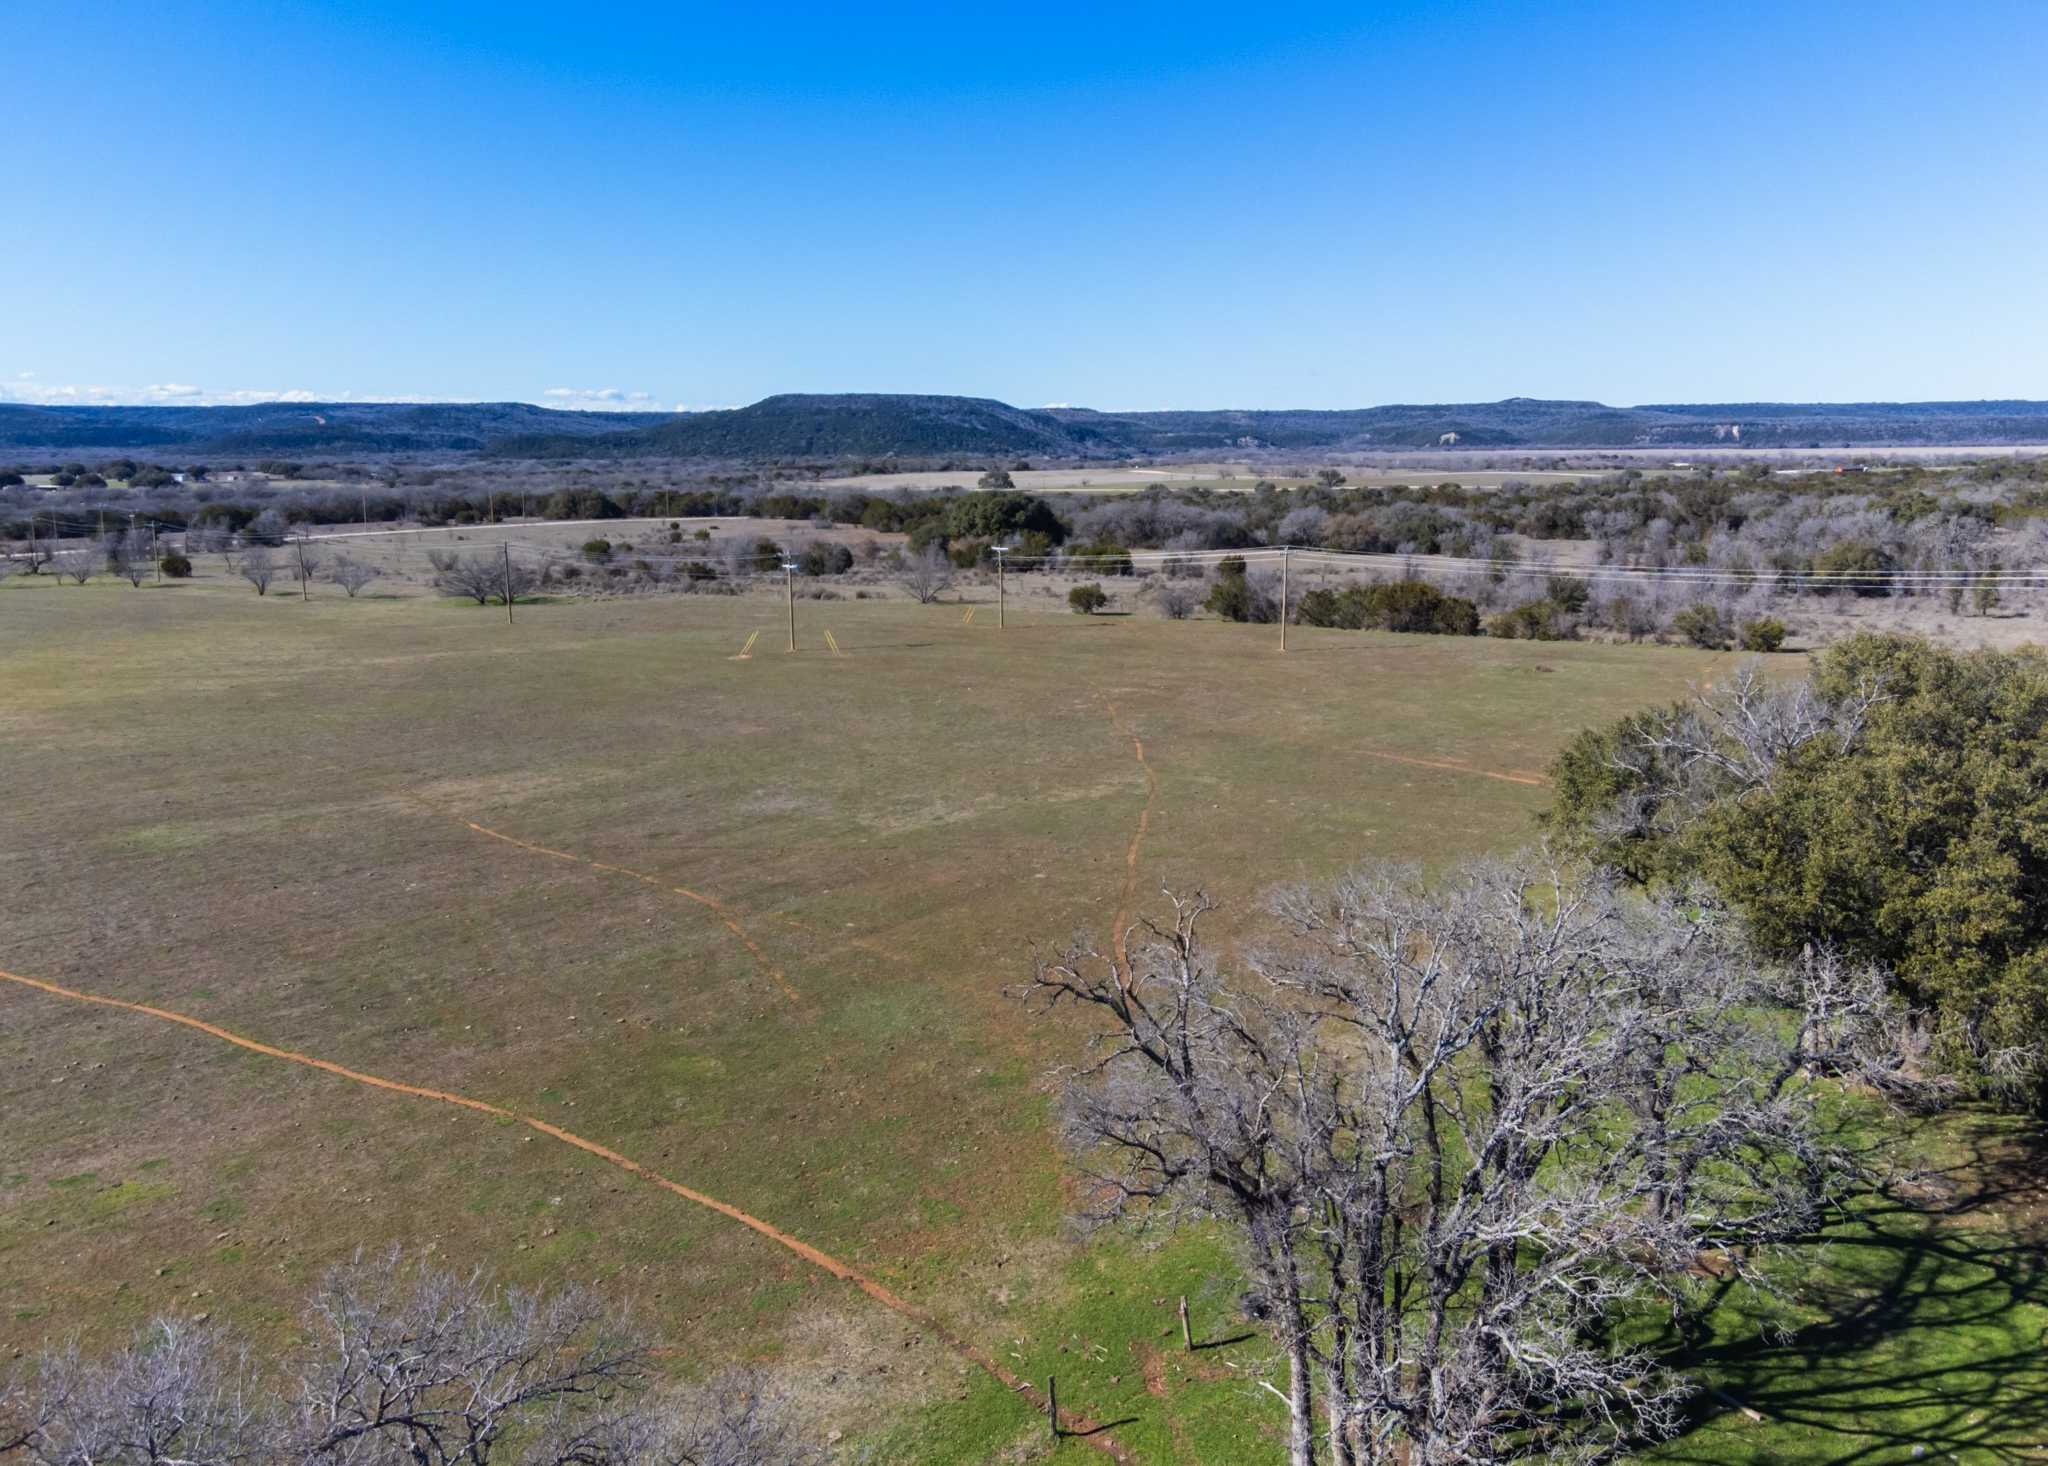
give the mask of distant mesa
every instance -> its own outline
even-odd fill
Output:
[[[670,414],[555,410],[525,404],[273,403],[239,407],[0,405],[0,454],[126,452],[175,459],[261,455],[340,458],[386,455],[487,455],[543,459],[655,457],[707,461],[980,458],[1082,461],[1215,452],[1545,448],[1598,450],[1634,447],[1895,447],[2048,443],[2048,403],[2023,400],[1899,403],[1740,403],[1615,407],[1591,401],[1518,397],[1490,403],[1390,405],[1360,409],[1218,410],[1104,413],[1080,407],[1020,408],[992,399],[932,394],[781,394],[735,409]]]

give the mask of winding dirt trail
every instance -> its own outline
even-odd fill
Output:
[[[791,1002],[800,1003],[801,999],[781,969],[769,959],[727,907],[716,898],[679,885],[673,885],[648,873],[530,842],[442,809],[416,795],[409,795],[414,802],[438,815],[461,823],[477,833],[526,851],[566,862],[582,864],[599,871],[626,876],[656,889],[679,895],[711,911],[749,952],[759,966]]]
[[[773,921],[824,941],[859,950],[890,961],[907,964],[913,960],[898,949],[870,939],[827,930],[779,912],[768,912],[764,914],[757,913],[757,918]]]
[[[1047,1402],[1042,1392],[1006,1368],[988,1352],[958,1336],[934,1316],[848,1264],[729,1203],[679,1183],[603,1145],[535,1117],[466,1095],[420,1086],[355,1070],[330,1060],[267,1044],[198,1018],[177,1011],[74,989],[0,969],[0,979],[65,1000],[126,1011],[185,1027],[246,1050],[313,1069],[372,1088],[459,1107],[519,1124],[587,1153],[694,1204],[724,1216],[760,1234],[833,1277],[849,1283],[879,1303],[931,1333],[950,1350],[1028,1400],[1043,1414]],[[1126,1452],[1094,1420],[1063,1410],[1058,1413],[1062,1428],[1122,1462],[1129,1459]]]
[[[1546,787],[1549,781],[1541,776],[1524,772],[1497,771],[1477,768],[1461,762],[1400,755],[1377,750],[1361,749],[1355,751],[1363,756],[1391,762],[1458,773],[1529,786]]]
[[[1105,701],[1113,729],[1130,740],[1135,758],[1147,781],[1147,797],[1127,849],[1126,871],[1112,930],[1112,950],[1116,965],[1127,983],[1131,978],[1126,932],[1132,918],[1140,850],[1148,831],[1159,788],[1156,774],[1146,757],[1143,743],[1133,727],[1127,727],[1122,721],[1115,702]]]

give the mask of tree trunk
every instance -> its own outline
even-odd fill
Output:
[[[1315,1466],[1311,1370],[1306,1337],[1294,1332],[1288,1340],[1289,1374],[1289,1466]]]
[[[1315,1466],[1310,1336],[1292,1238],[1285,1232],[1284,1225],[1277,1241],[1281,1274],[1283,1322],[1289,1365],[1289,1466]]]
[[[1354,1466],[1355,1460],[1347,1414],[1349,1395],[1347,1360],[1349,1341],[1342,1314],[1333,1310],[1335,1330],[1325,1369],[1325,1406],[1330,1441],[1329,1456],[1331,1466]]]

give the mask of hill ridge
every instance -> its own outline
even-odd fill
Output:
[[[229,406],[0,404],[0,453],[135,452],[194,459],[220,455],[487,454],[509,458],[662,457],[719,461],[963,456],[1088,460],[1259,449],[1332,452],[1434,448],[1900,447],[2048,442],[2048,402],[2023,399],[1837,403],[1766,402],[1614,406],[1589,400],[1515,397],[1480,403],[1397,403],[1353,409],[1207,409],[1123,412],[1077,407],[1022,408],[990,398],[931,393],[778,393],[743,407],[671,414],[563,410],[522,403],[289,402]]]

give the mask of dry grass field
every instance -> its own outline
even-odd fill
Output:
[[[648,598],[484,609],[423,596],[259,598],[220,577],[163,589],[14,577],[0,599],[0,971],[64,990],[0,981],[0,1361],[72,1333],[103,1344],[156,1312],[211,1316],[281,1337],[317,1274],[355,1249],[397,1246],[516,1280],[591,1280],[626,1298],[681,1372],[754,1358],[790,1372],[838,1437],[885,1460],[1096,1459],[1105,1444],[1141,1461],[1243,1459],[1279,1422],[1248,1386],[1269,1360],[1236,1317],[1228,1259],[1199,1234],[1157,1247],[1067,1234],[1068,1181],[1048,1124],[1047,1071],[1080,1052],[1081,1028],[1032,1018],[1004,994],[1042,949],[1108,929],[1166,884],[1207,887],[1241,930],[1265,888],[1382,855],[1435,864],[1529,840],[1546,761],[1572,731],[1719,675],[1728,658],[1668,649],[1300,631],[1283,658],[1269,628],[1041,613],[889,601],[799,602],[800,653],[784,653],[780,596]],[[1108,1427],[1050,1449],[1017,1382],[1056,1375],[1073,1423]],[[1181,1354],[1171,1302],[1185,1292],[1207,1350]]]

